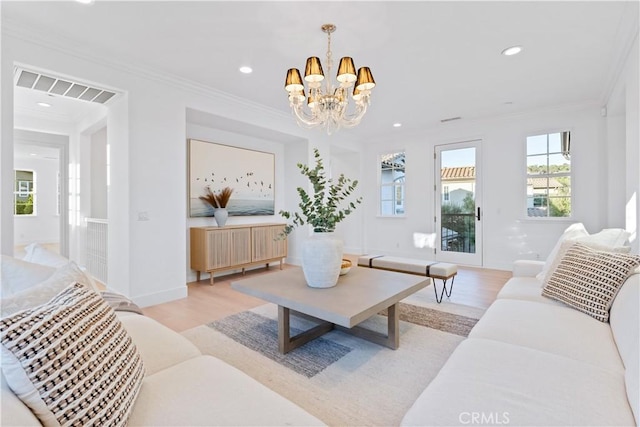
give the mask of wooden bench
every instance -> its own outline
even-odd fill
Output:
[[[445,295],[450,298],[452,290],[455,276],[457,275],[457,265],[432,261],[382,255],[363,255],[358,258],[358,265],[366,267],[393,271],[426,276],[431,278],[434,288],[435,295],[437,303],[441,303],[443,296]],[[443,283],[443,287],[439,297],[435,279],[440,279]],[[447,283],[450,278],[451,282],[447,290]]]

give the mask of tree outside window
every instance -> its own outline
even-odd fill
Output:
[[[34,172],[25,170],[14,170],[15,183],[14,188],[14,215],[35,215],[35,197]]]

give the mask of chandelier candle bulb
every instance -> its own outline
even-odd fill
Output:
[[[326,79],[320,59],[316,57],[310,57],[306,60],[304,82],[298,69],[294,68],[288,69],[285,86],[292,111],[299,125],[303,127],[311,128],[319,126],[324,127],[329,135],[343,127],[353,127],[359,124],[369,105],[371,91],[376,85],[369,67],[361,67],[357,72],[352,57],[342,57],[339,63],[336,78],[338,85],[334,85],[330,78],[333,65],[331,47],[331,35],[337,28],[332,24],[325,24],[321,28],[328,38],[328,47],[326,55],[327,78]],[[352,96],[353,107],[349,106],[349,93],[354,85]],[[307,99],[304,92],[305,81],[309,94]]]

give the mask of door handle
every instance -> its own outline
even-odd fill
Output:
[[[477,212],[476,217],[479,222],[481,218],[481,208],[479,207],[477,207]]]

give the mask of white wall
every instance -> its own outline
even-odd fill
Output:
[[[561,232],[573,221],[583,222],[589,231],[595,232],[607,225],[601,200],[606,199],[605,185],[599,177],[606,172],[606,163],[601,161],[605,145],[602,119],[599,108],[591,106],[560,108],[516,116],[504,117],[464,124],[442,126],[422,135],[405,135],[385,141],[381,140],[369,144],[370,149],[363,153],[364,162],[363,175],[367,232],[365,251],[371,253],[381,252],[434,259],[433,250],[414,248],[413,233],[434,233],[434,145],[481,139],[482,143],[483,227],[484,267],[510,269],[514,259],[545,259]],[[526,217],[525,136],[564,129],[572,131],[573,215],[571,219],[535,220]],[[377,155],[403,149],[406,153],[406,217],[377,217]]]
[[[57,185],[59,163],[57,159],[17,157],[14,162],[15,170],[34,170],[34,183],[36,191],[35,201],[36,205],[36,216],[22,215],[15,216],[14,223],[14,239],[15,245],[25,245],[33,242],[42,243],[59,243],[60,235],[59,215],[57,213],[58,190]]]
[[[89,214],[92,218],[108,219],[107,168],[107,129],[104,127],[90,136],[90,168],[88,172],[90,176],[90,202],[91,208]]]
[[[637,34],[635,40],[630,48],[630,52],[625,62],[620,75],[613,89],[607,107],[608,116],[606,122],[609,148],[608,153],[609,177],[607,190],[609,194],[609,206],[608,219],[611,226],[624,227],[633,234],[630,238],[632,246],[632,251],[636,253],[640,251],[640,236],[638,236],[638,228],[640,221],[640,118],[639,102],[640,96],[639,78],[640,74],[639,63],[639,44]]]

